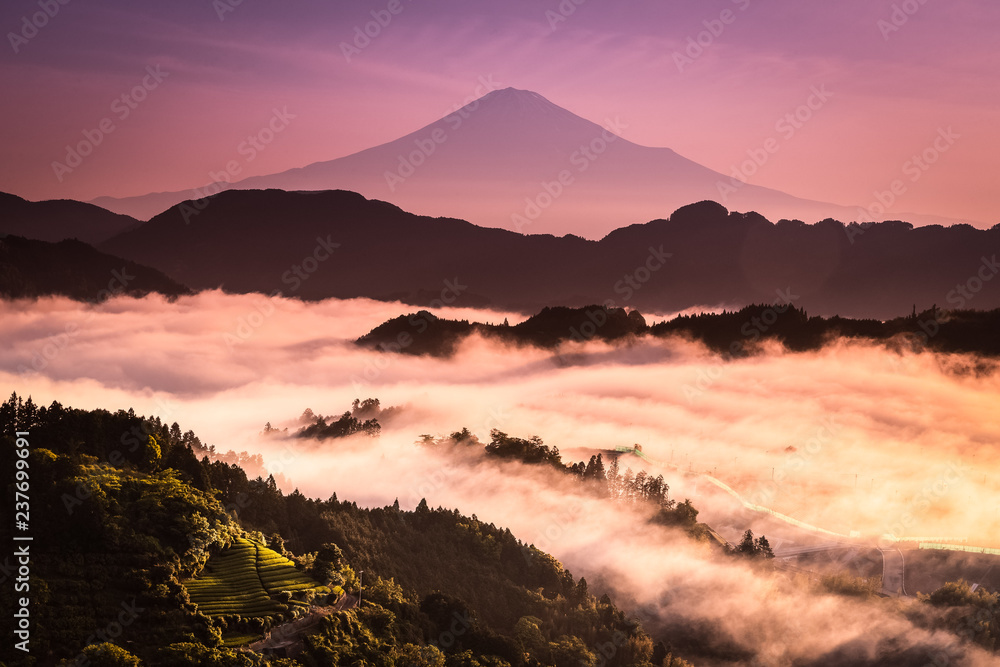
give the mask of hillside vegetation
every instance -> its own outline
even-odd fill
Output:
[[[198,455],[214,451],[191,432],[125,411],[73,410],[56,403],[42,409],[15,395],[0,406],[0,464],[12,468],[13,432],[29,431],[31,442],[32,507],[35,544],[30,582],[33,605],[32,656],[26,660],[14,655],[8,665],[199,665],[224,667],[362,665],[432,665],[438,667],[616,666],[673,667],[685,664],[673,650],[713,665],[733,657],[712,647],[711,628],[685,624],[683,610],[662,636],[652,637],[605,594],[597,598],[584,579],[576,579],[557,559],[518,539],[507,529],[422,502],[411,513],[394,506],[366,509],[332,495],[327,501],[280,491],[272,477],[249,479],[242,468]],[[654,522],[698,527],[688,503],[670,505],[659,480],[609,474],[596,456],[587,464],[562,465],[557,448],[495,432],[484,456],[532,461],[556,475],[574,475],[612,502],[655,502],[664,509]],[[920,627],[949,631],[990,651],[996,651],[1000,612],[997,595],[961,582],[948,584],[904,610],[882,606],[885,615],[903,614]],[[279,656],[247,651],[245,646],[270,632],[283,638]],[[756,557],[768,545],[748,532],[736,555]],[[470,440],[463,430],[446,439],[424,441],[429,447],[467,447]],[[365,599],[362,606],[316,606],[342,593]]]
[[[507,344],[553,348],[564,343],[589,341],[634,341],[643,336],[663,338],[676,337],[694,340],[727,357],[741,357],[758,353],[762,341],[774,341],[793,351],[816,350],[838,337],[882,343],[896,350],[906,349],[974,353],[992,357],[1000,356],[1000,309],[988,311],[930,309],[885,321],[813,316],[793,305],[760,303],[729,311],[684,315],[649,325],[638,311],[596,305],[580,308],[546,308],[519,324],[489,324],[441,319],[426,310],[390,319],[356,340],[357,345],[385,352],[445,357],[451,355],[465,338],[476,335]]]
[[[256,617],[278,616],[287,611],[289,603],[308,606],[304,599],[330,595],[331,589],[316,582],[297,569],[292,561],[271,549],[244,538],[237,538],[232,545],[211,558],[197,578],[182,582],[198,611],[213,617],[237,616]],[[284,605],[276,599],[284,592],[289,594]]]
[[[99,251],[81,241],[73,240],[50,242],[0,235],[0,298],[34,298],[46,296],[64,296],[81,301],[100,302],[114,295],[143,296],[152,293],[158,293],[171,297],[192,293],[189,289],[169,278],[158,270]]]
[[[54,665],[63,660],[83,660],[80,664],[217,665],[509,665],[596,665],[600,656],[607,665],[681,664],[606,597],[598,599],[554,558],[517,540],[509,531],[450,510],[421,507],[410,513],[394,507],[366,510],[333,497],[325,501],[280,492],[273,479],[249,479],[241,468],[197,455],[209,451],[192,432],[126,411],[74,410],[56,403],[41,408],[15,395],[0,406],[3,465],[11,466],[13,432],[30,431],[33,511],[46,519],[35,523],[35,543],[41,546],[33,563],[31,593],[36,604],[32,640],[33,665]],[[304,615],[306,606],[325,601],[323,583],[333,593],[360,594],[360,569],[366,569],[363,607],[323,613],[289,644],[290,659],[242,652],[232,647]],[[600,654],[601,646],[612,650],[610,658]]]
[[[194,289],[212,289],[224,284],[227,291],[272,293],[277,288],[303,299],[369,297],[440,309],[442,304],[532,313],[551,305],[578,307],[594,304],[660,313],[679,312],[702,305],[774,302],[777,290],[794,292],[796,305],[824,315],[883,319],[906,313],[912,305],[991,309],[1000,307],[1000,281],[985,279],[1000,271],[995,255],[1000,244],[1000,225],[984,231],[967,225],[914,227],[906,222],[890,221],[870,225],[846,224],[829,219],[811,224],[793,220],[770,221],[754,212],[735,213],[710,200],[681,207],[665,218],[615,229],[599,240],[482,227],[460,220],[413,215],[391,204],[344,191],[287,192],[278,190],[228,190],[203,200],[179,204],[98,246],[101,250],[154,267]],[[276,286],[276,280],[309,255],[328,259],[305,281],[290,273]],[[196,209],[198,224],[189,224]]]

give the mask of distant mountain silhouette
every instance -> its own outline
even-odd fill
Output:
[[[1000,226],[982,231],[967,225],[914,227],[901,221],[849,227],[831,219],[812,225],[787,221],[773,224],[758,214],[732,213],[709,201],[683,207],[667,219],[618,229],[596,242],[573,236],[527,235],[476,226],[461,220],[415,216],[393,205],[346,191],[300,192],[232,190],[203,201],[183,203],[102,244],[100,249],[159,269],[176,280],[197,289],[221,287],[234,292],[280,292],[305,299],[366,297],[401,300],[420,305],[490,305],[529,313],[554,304],[573,307],[594,303],[658,313],[678,312],[696,306],[720,306],[786,300],[817,314],[886,319],[908,311],[912,305],[986,309],[1000,307],[1000,281],[994,257],[1000,252]]]
[[[92,204],[71,200],[51,200],[32,202],[12,194],[0,193],[0,234],[11,234],[33,239],[52,242],[75,238],[90,244],[100,243],[125,230],[139,225],[140,221],[134,218],[109,211]]]
[[[510,342],[550,347],[569,339],[584,340],[594,339],[608,341],[621,339],[648,331],[648,325],[638,311],[627,312],[621,308],[609,309],[596,304],[585,308],[545,307],[537,314],[513,326],[506,324],[495,325],[442,319],[425,310],[391,319],[357,340],[360,345],[383,351],[408,353],[417,355],[448,356],[453,353],[457,344],[473,332]]]
[[[769,304],[753,304],[738,310],[678,317],[649,326],[639,312],[605,308],[596,305],[579,308],[547,308],[523,322],[513,326],[441,319],[426,310],[388,320],[357,340],[358,345],[384,352],[449,357],[464,339],[473,334],[510,344],[551,348],[570,341],[603,340],[608,341],[645,336],[667,337],[678,336],[704,343],[711,349],[729,358],[752,355],[759,350],[759,343],[770,340],[778,341],[791,351],[817,350],[832,339],[842,337],[892,343],[898,349],[918,350],[928,348],[939,351],[977,353],[992,357],[1000,357],[1000,309],[989,311],[946,311],[936,308],[887,321],[811,316],[794,306],[777,308]],[[985,373],[987,367],[966,369]]]
[[[191,291],[154,269],[101,252],[78,240],[65,240],[55,243],[28,239],[18,236],[6,236],[0,240],[0,298],[29,298],[58,295],[84,301],[98,302],[117,294],[140,296],[155,292],[170,296],[186,295]]]
[[[481,225],[529,233],[573,234],[596,239],[621,226],[650,220],[697,200],[715,200],[738,210],[757,211],[775,220],[785,218],[811,222],[832,217],[848,222],[859,219],[858,208],[805,200],[774,190],[733,181],[732,175],[715,172],[666,148],[645,147],[626,140],[627,128],[610,119],[595,123],[580,117],[533,92],[508,88],[494,91],[439,120],[397,140],[347,156],[270,175],[247,178],[218,186],[242,189],[351,190],[426,215],[456,217]],[[213,188],[118,199],[103,197],[93,203],[146,220],[179,202],[216,193]],[[943,220],[909,216],[910,221],[922,224]]]

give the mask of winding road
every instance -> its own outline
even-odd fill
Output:
[[[359,598],[345,593],[331,606],[324,607],[316,606],[312,607],[309,615],[305,617],[284,623],[271,629],[266,635],[264,639],[249,644],[248,648],[252,651],[260,653],[268,650],[290,645],[298,642],[302,634],[316,626],[321,619],[333,613],[358,607]]]
[[[906,597],[904,577],[904,559],[902,551],[897,548],[878,548],[883,560],[882,587],[881,593],[887,596],[896,597]],[[841,542],[828,542],[820,544],[775,550],[776,558],[788,558],[800,555],[844,549],[856,549],[864,545]]]
[[[906,596],[904,581],[904,558],[901,550],[897,548],[892,548],[886,549],[880,548],[883,560],[882,593],[889,596],[898,597],[902,597]]]

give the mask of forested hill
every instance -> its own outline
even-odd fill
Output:
[[[910,315],[885,321],[813,316],[792,304],[752,304],[738,310],[682,316],[650,325],[638,311],[597,305],[581,308],[547,308],[517,325],[470,322],[442,319],[425,310],[388,320],[357,340],[357,344],[382,351],[419,355],[450,356],[465,337],[475,334],[504,343],[551,348],[566,342],[634,340],[642,336],[668,337],[676,335],[699,341],[719,353],[730,356],[753,354],[760,341],[773,340],[794,351],[816,350],[832,339],[843,337],[888,343],[915,349],[928,348],[944,352],[970,352],[995,357],[1000,355],[1000,309],[987,311],[929,309],[918,313],[914,307]]]
[[[91,244],[100,243],[128,229],[139,225],[140,221],[127,215],[117,214],[93,204],[64,199],[32,202],[12,194],[0,192],[0,235],[16,235],[43,241],[54,242],[69,239],[76,239]]]
[[[460,306],[489,306],[527,313],[552,305],[580,306],[609,301],[647,311],[677,312],[705,304],[760,302],[791,286],[802,299],[795,304],[825,315],[887,318],[915,303],[1000,308],[1000,285],[996,255],[1000,246],[1000,225],[984,231],[967,225],[914,227],[901,221],[858,226],[827,219],[813,224],[784,220],[772,222],[757,214],[731,212],[717,203],[704,201],[661,213],[670,217],[616,229],[597,242],[570,235],[525,234],[477,226],[461,220],[413,215],[391,204],[344,191],[229,190],[205,199],[183,202],[100,245],[100,249],[157,268],[194,289],[225,287],[228,291],[272,293],[279,289],[303,299],[366,297],[427,305],[450,293]],[[284,280],[283,274],[311,257],[318,261],[308,280]]]
[[[215,614],[199,610],[185,584],[195,575],[211,589],[212,577],[238,576],[236,560],[249,543],[259,563],[290,557],[304,575],[359,595],[359,571],[364,570],[364,605],[358,608],[313,607],[320,620],[293,643],[295,658],[269,657],[267,663],[286,667],[341,664],[517,666],[547,664],[571,667],[596,664],[601,646],[612,648],[603,665],[681,665],[605,596],[599,600],[552,557],[518,540],[510,531],[449,510],[421,506],[409,513],[394,506],[365,510],[348,501],[310,499],[297,492],[283,494],[272,478],[249,479],[243,469],[205,457],[209,451],[192,432],[126,411],[76,410],[55,403],[43,408],[14,395],[0,407],[3,469],[14,470],[15,431],[29,432],[33,546],[31,572],[33,663],[16,659],[8,664],[52,665],[73,658],[92,665],[262,665],[264,657],[236,650],[271,628],[307,613],[309,603],[293,592],[276,594],[263,612]]]
[[[170,296],[190,294],[190,290],[157,270],[98,251],[85,243],[75,240],[64,240],[55,243],[28,239],[17,236],[0,237],[0,298],[29,298],[60,295],[83,301],[100,302],[114,295],[142,296],[154,292]]]
[[[55,402],[44,408],[15,395],[0,405],[0,465],[30,476],[30,588],[31,656],[4,652],[5,665],[122,667],[202,665],[208,667],[317,667],[335,665],[462,667],[596,666],[681,667],[687,664],[673,650],[704,664],[747,664],[755,659],[751,647],[735,649],[712,623],[692,622],[678,605],[650,616],[668,615],[653,638],[606,595],[573,577],[555,558],[517,539],[506,529],[422,501],[412,513],[393,505],[366,510],[333,494],[327,501],[281,491],[272,477],[250,479],[241,467],[217,459],[235,457],[249,466],[260,464],[253,456],[208,457],[216,451],[180,426],[119,411],[69,409]],[[668,510],[652,522],[672,524],[693,518],[689,504],[669,505],[662,479],[618,474],[616,465],[605,471],[598,455],[586,464],[563,465],[557,448],[494,431],[483,455],[496,461],[498,475],[511,459],[579,476],[582,483],[624,502],[655,502]],[[965,631],[967,640],[994,651],[1000,607],[996,596],[959,583],[940,588],[907,618],[929,630]],[[464,449],[479,443],[464,429],[444,438],[424,438],[423,447]],[[759,564],[763,543],[738,547],[732,555]],[[0,565],[0,583],[11,585],[15,565],[9,555]],[[863,660],[851,664],[912,664]],[[13,498],[13,475],[5,491]]]

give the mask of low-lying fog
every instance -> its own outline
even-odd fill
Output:
[[[666,538],[643,524],[641,510],[618,508],[582,494],[565,480],[520,466],[471,466],[413,445],[421,434],[443,435],[466,426],[485,441],[493,427],[519,437],[539,436],[562,451],[564,461],[584,460],[595,450],[637,445],[660,466],[625,457],[621,465],[665,475],[675,498],[691,497],[707,522],[725,523],[737,504],[704,477],[683,475],[687,471],[709,473],[750,501],[835,533],[873,536],[967,538],[977,545],[1000,533],[997,443],[1000,439],[1000,374],[973,373],[974,358],[890,352],[879,346],[841,340],[816,353],[792,354],[773,346],[750,359],[723,362],[699,345],[677,340],[647,340],[627,346],[573,343],[553,352],[470,339],[451,360],[388,355],[358,348],[350,342],[390,317],[417,310],[400,304],[357,300],[314,303],[212,292],[168,302],[158,297],[115,300],[96,306],[58,299],[0,304],[0,384],[47,405],[53,400],[79,408],[129,408],[190,429],[219,450],[262,452],[270,470],[283,475],[308,495],[355,500],[360,505],[415,505],[421,498],[510,528],[519,537],[549,551],[573,570],[665,615],[719,626],[718,641],[756,651],[761,664],[791,664],[795,659],[858,665],[889,637],[919,648],[914,664],[934,663],[934,654],[951,656],[952,664],[990,664],[983,656],[958,659],[949,636],[932,636],[868,605],[805,593],[678,537]],[[315,442],[260,435],[265,422],[293,431],[305,407],[326,415],[347,411],[353,399],[368,397],[402,409],[384,424],[381,437]],[[443,308],[438,316],[496,322],[521,318],[511,313]]]

